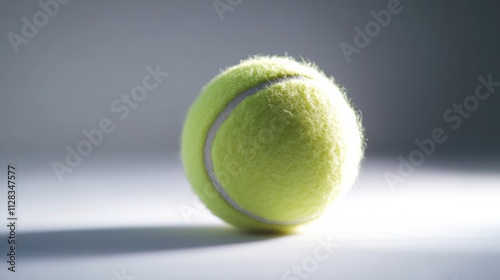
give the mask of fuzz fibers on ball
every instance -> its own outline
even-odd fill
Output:
[[[253,231],[287,232],[318,217],[335,198],[349,189],[357,175],[364,145],[360,120],[341,89],[312,63],[299,62],[287,57],[256,56],[243,61],[238,65],[228,68],[207,84],[191,107],[184,125],[181,143],[181,156],[186,174],[195,192],[211,211],[228,223],[240,228]]]

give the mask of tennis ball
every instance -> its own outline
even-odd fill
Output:
[[[228,68],[207,84],[190,108],[184,126],[181,142],[181,156],[187,177],[199,197],[212,212],[228,223],[240,228],[253,231],[287,232],[318,217],[333,200],[347,190],[354,182],[363,153],[364,141],[359,118],[347,100],[344,92],[312,63],[298,62],[288,57],[275,57],[257,56],[243,61],[238,65]]]

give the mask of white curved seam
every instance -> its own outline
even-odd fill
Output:
[[[207,133],[207,137],[205,141],[204,152],[204,163],[206,171],[214,187],[227,203],[231,205],[237,211],[253,219],[263,223],[275,225],[288,225],[299,224],[310,220],[317,217],[312,217],[289,221],[279,221],[271,220],[255,214],[243,208],[230,197],[215,174],[213,162],[211,153],[214,140],[217,133],[220,127],[226,120],[234,109],[245,99],[267,88],[279,83],[297,79],[302,80],[306,79],[306,77],[300,76],[290,76],[288,77],[283,77],[274,79],[260,84],[252,88],[246,90],[236,96],[224,109],[217,117]]]

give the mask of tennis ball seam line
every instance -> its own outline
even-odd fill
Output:
[[[215,137],[220,127],[230,115],[233,110],[245,99],[263,90],[276,84],[293,80],[305,80],[310,78],[303,76],[297,76],[288,76],[272,79],[257,85],[240,93],[231,101],[230,101],[217,117],[211,126],[208,132],[205,140],[204,153],[204,161],[205,169],[213,186],[226,202],[237,211],[250,218],[266,224],[279,225],[293,225],[303,223],[316,218],[316,216],[307,218],[289,221],[279,221],[271,220],[255,214],[239,206],[230,196],[225,190],[215,173],[211,152]]]

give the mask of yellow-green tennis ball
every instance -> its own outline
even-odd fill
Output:
[[[261,57],[248,59],[224,71],[207,84],[190,109],[185,122],[182,136],[181,155],[187,177],[200,198],[213,213],[234,226],[253,231],[287,231],[317,218],[332,201],[352,185],[356,177],[364,146],[362,130],[358,116],[352,108],[342,90],[311,63],[301,63],[287,57]]]

